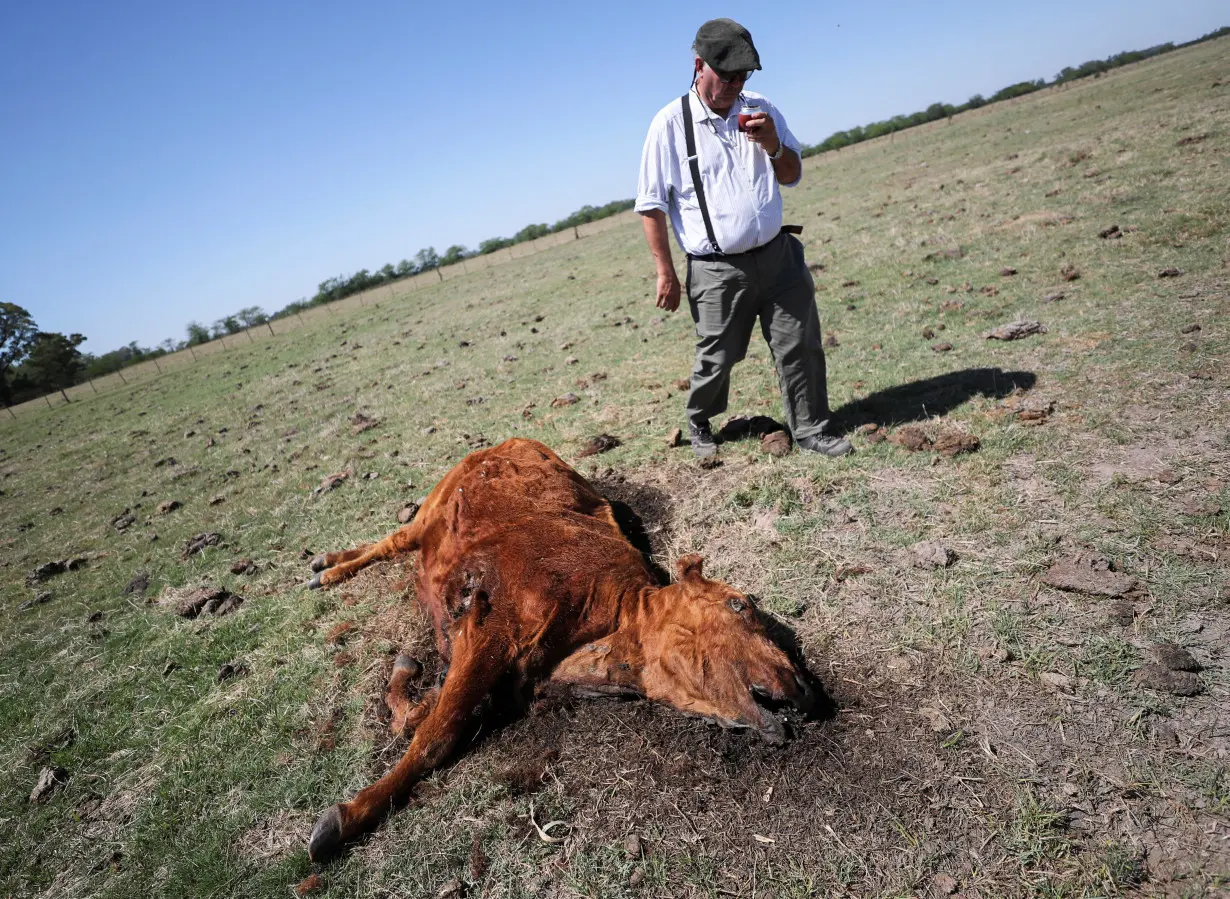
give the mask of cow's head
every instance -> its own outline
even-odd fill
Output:
[[[754,728],[773,744],[784,740],[784,728],[774,710],[788,704],[808,713],[818,699],[806,671],[795,665],[785,652],[770,638],[751,598],[725,583],[703,577],[701,556],[685,555],[677,563],[677,582],[659,591],[641,640],[645,658],[641,678],[647,696],[728,726]]]

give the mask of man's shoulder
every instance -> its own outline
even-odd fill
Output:
[[[651,123],[651,129],[659,129],[664,128],[677,121],[682,118],[682,108],[681,95],[660,109],[655,115]]]

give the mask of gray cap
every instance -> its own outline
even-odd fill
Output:
[[[761,69],[760,59],[749,32],[741,25],[729,18],[720,18],[706,21],[698,30],[693,46],[696,53],[712,68],[724,72],[731,72]]]

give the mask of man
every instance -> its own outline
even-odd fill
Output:
[[[715,19],[702,24],[695,38],[693,86],[683,100],[676,100],[655,115],[644,146],[635,209],[642,215],[645,235],[657,267],[657,307],[674,312],[682,294],[669,247],[667,214],[688,260],[687,292],[698,341],[687,411],[692,447],[699,457],[718,452],[710,421],[727,409],[731,368],[744,358],[757,317],[776,364],[788,424],[796,444],[804,451],[837,457],[853,451],[849,441],[827,432],[832,416],[828,405],[825,366],[813,281],[805,263],[801,241],[783,231],[780,185],[793,186],[802,178],[800,147],[779,111],[763,96],[743,90],[744,83],[761,64],[749,32],[731,19]],[[746,133],[739,132],[739,112],[742,105],[760,106],[747,120]],[[691,118],[694,150],[689,152],[687,117]]]

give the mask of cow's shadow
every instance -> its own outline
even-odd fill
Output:
[[[1033,387],[1037,379],[1034,373],[1026,371],[1007,371],[993,367],[960,370],[921,380],[904,383],[847,403],[834,410],[834,433],[845,433],[870,423],[887,426],[944,415],[977,395],[1001,399],[1017,390],[1027,390]]]
[[[673,517],[673,505],[669,496],[661,490],[649,485],[633,483],[620,475],[610,473],[602,478],[593,480],[592,484],[611,504],[614,515],[622,533],[642,555],[651,572],[659,584],[669,584],[671,579],[669,573],[655,560],[651,534],[669,530]]]
[[[820,679],[813,673],[808,665],[796,633],[786,622],[777,617],[758,610],[760,619],[769,637],[790,659],[799,671],[803,672],[815,697],[815,704],[808,714],[808,718],[815,720],[829,720],[836,717],[840,707]]]

